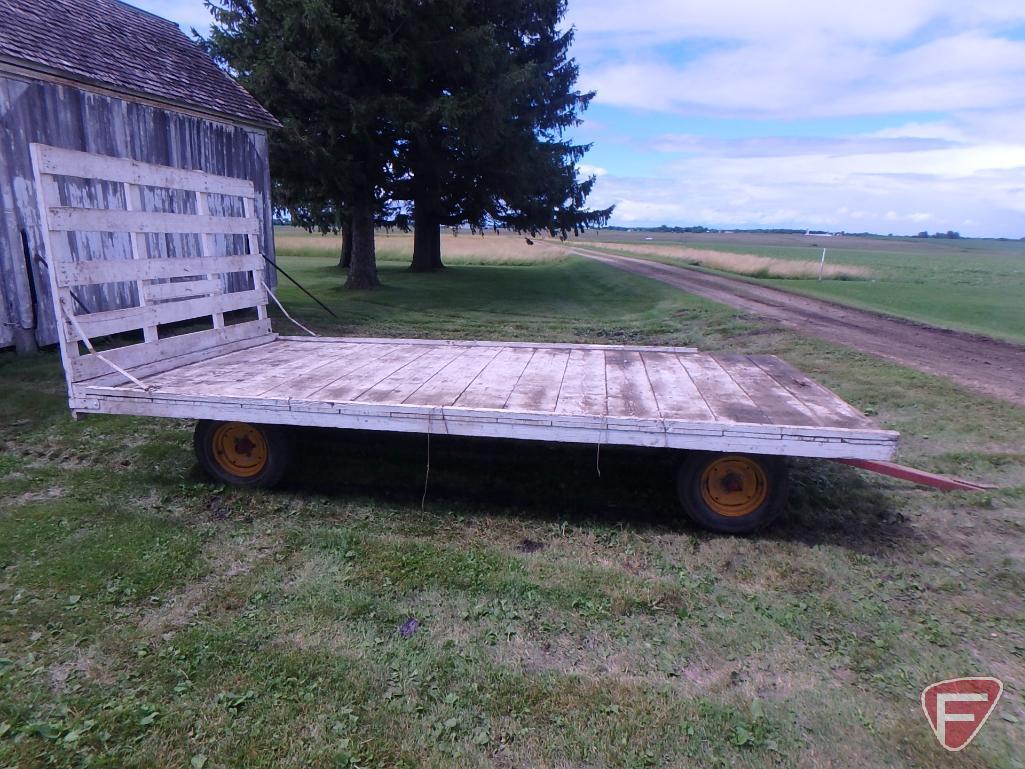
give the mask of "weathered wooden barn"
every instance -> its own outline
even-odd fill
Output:
[[[264,230],[261,246],[274,259],[267,134],[278,122],[171,22],[116,0],[0,0],[0,290],[0,348],[14,346],[22,351],[57,342],[56,322],[45,269],[39,219],[29,146],[32,142],[252,180],[257,192],[256,205]],[[64,204],[80,205],[93,199],[98,207],[126,208],[120,187],[66,177],[59,185]],[[75,258],[132,258],[129,240],[120,233],[86,233],[72,240],[70,247]],[[137,305],[135,283],[94,286],[84,299],[93,311]],[[147,235],[149,257],[198,255],[201,244],[194,235]],[[143,210],[174,212],[191,205],[168,190],[143,188]],[[233,214],[231,199],[211,203],[210,214]],[[268,269],[267,282],[274,286],[273,270]],[[220,244],[231,254],[232,243]]]

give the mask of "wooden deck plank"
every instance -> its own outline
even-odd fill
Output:
[[[423,346],[399,346],[399,347],[351,371],[347,372],[328,385],[310,394],[310,399],[330,402],[341,401],[345,402],[354,400],[402,367],[427,354],[434,348]]]
[[[679,360],[677,354],[645,352],[642,357],[658,406],[661,417],[665,419],[684,419],[704,422],[713,421],[715,417],[688,373]]]
[[[617,352],[605,352],[605,373],[607,396],[607,411],[609,415],[656,419],[660,418],[659,407],[642,358],[639,352]]]
[[[500,409],[506,404],[514,388],[534,354],[534,348],[514,347],[503,346],[498,355],[492,359],[453,404],[459,407]]]
[[[506,409],[532,412],[550,412],[555,409],[571,351],[566,349],[554,349],[538,348],[534,353],[515,385],[505,405]]]
[[[850,428],[874,428],[872,421],[861,412],[843,400],[829,389],[810,379],[797,369],[779,358],[769,355],[751,355],[750,360],[767,373],[780,385],[805,404],[807,408],[817,415],[822,425]]]
[[[278,351],[277,356],[260,365],[247,362],[226,375],[222,381],[202,385],[202,392],[206,394],[221,394],[255,398],[262,397],[270,390],[279,386],[284,386],[292,380],[321,365],[328,364],[347,353],[354,353],[358,355],[360,351],[358,345],[331,345],[306,349],[283,348]]]
[[[556,413],[565,414],[587,414],[597,416],[607,416],[608,410],[606,380],[605,352],[598,350],[571,350],[555,408]]]
[[[350,350],[337,357],[320,360],[308,370],[264,392],[262,397],[270,398],[307,399],[314,393],[358,370],[362,367],[370,365],[380,358],[399,349],[399,345],[388,345],[368,346],[354,345]]]
[[[280,357],[281,342],[275,341],[253,349],[242,350],[207,360],[202,360],[178,367],[147,378],[146,383],[159,389],[181,391],[204,383],[224,380],[227,376],[237,376],[237,371],[244,366],[262,366]]]
[[[363,403],[390,403],[401,404],[417,390],[448,365],[469,352],[466,348],[446,347],[431,348],[423,355],[396,370],[353,400]]]
[[[470,347],[457,358],[445,366],[410,395],[402,402],[413,405],[432,405],[451,406],[455,402],[491,361],[503,350],[497,346],[492,348],[484,347]]]
[[[690,376],[705,402],[712,411],[717,421],[733,423],[764,423],[769,421],[766,416],[746,393],[713,358],[707,355],[700,354],[691,356],[680,356],[679,361]]]
[[[745,355],[724,354],[713,356],[730,376],[748,395],[766,416],[771,424],[814,426],[821,424],[815,414],[763,370],[756,365]]]

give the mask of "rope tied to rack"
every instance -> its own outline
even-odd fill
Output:
[[[263,279],[261,283],[270,297],[285,316],[290,321],[295,325],[310,335],[315,337],[319,335],[294,319],[287,311],[278,299],[273,291]]]

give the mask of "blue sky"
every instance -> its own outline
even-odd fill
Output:
[[[1025,237],[1025,4],[1019,0],[865,0],[845,4],[810,0],[636,0],[571,0],[567,21],[577,28],[574,54],[581,68],[581,86],[598,92],[574,138],[595,144],[583,168],[599,177],[590,203],[618,206],[612,223],[625,226],[671,224],[723,227],[789,227],[904,234],[955,229],[965,235]],[[134,0],[135,4],[184,25],[205,29],[209,18],[201,0]]]

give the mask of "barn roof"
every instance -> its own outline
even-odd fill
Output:
[[[0,0],[0,59],[35,70],[57,74],[76,81],[216,114],[251,124],[275,126],[279,123],[245,89],[217,67],[213,60],[174,23],[117,0]]]

